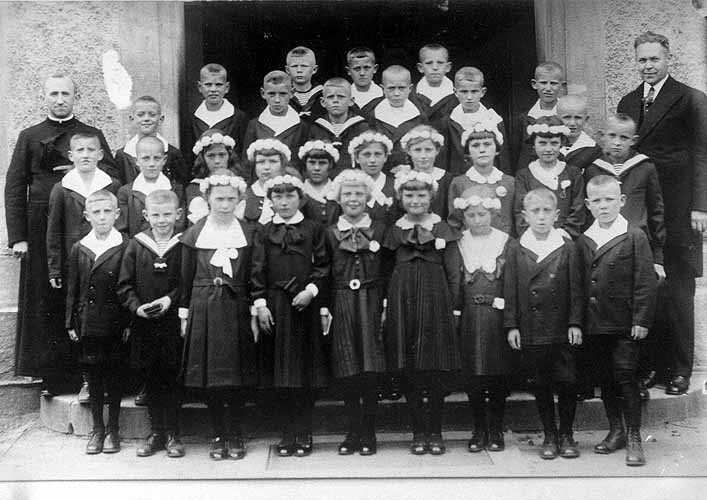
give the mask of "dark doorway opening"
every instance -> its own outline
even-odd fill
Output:
[[[182,97],[182,125],[188,128],[191,114],[201,100],[196,88],[199,68],[205,63],[218,62],[228,69],[232,88],[228,98],[250,116],[255,116],[265,107],[259,93],[263,76],[272,69],[284,69],[286,52],[298,44],[314,49],[318,59],[319,71],[315,78],[320,83],[333,76],[345,76],[345,54],[350,47],[362,45],[372,48],[377,56],[379,71],[375,81],[379,82],[382,69],[392,64],[402,64],[411,70],[415,81],[420,77],[416,69],[418,48],[427,43],[436,42],[448,47],[453,65],[449,78],[460,67],[469,65],[478,67],[484,72],[488,91],[483,102],[503,116],[510,128],[514,129],[513,117],[535,101],[529,82],[536,64],[534,4],[532,0],[400,0],[394,2],[375,0],[345,1],[341,0],[269,1],[210,2],[189,3],[185,5],[187,94]]]

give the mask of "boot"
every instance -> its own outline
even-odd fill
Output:
[[[488,451],[503,451],[505,447],[503,432],[503,424],[505,409],[505,388],[497,391],[491,392],[489,404],[489,435],[487,447]]]
[[[136,455],[139,457],[148,457],[154,455],[158,451],[164,449],[166,441],[163,433],[155,432],[153,431],[147,438],[144,442],[139,445],[136,450]]]
[[[543,459],[548,460],[554,459],[558,456],[560,451],[559,449],[558,436],[556,431],[547,430],[545,431],[544,440],[541,449],[539,456]]]
[[[475,390],[468,393],[469,402],[472,410],[473,429],[472,434],[467,443],[467,448],[470,453],[477,453],[483,451],[486,447],[488,440],[485,403],[483,393]]]
[[[642,441],[639,428],[629,428],[628,436],[628,440],[626,452],[626,466],[642,466],[646,464],[642,445]]]
[[[554,400],[552,391],[546,387],[541,387],[536,394],[536,403],[544,432],[544,440],[539,455],[543,459],[549,460],[557,458],[559,453],[558,432],[555,423],[555,419]]]
[[[376,454],[377,450],[377,443],[375,431],[375,415],[367,415],[363,417],[363,434],[360,441],[359,454],[362,456],[368,456]]]
[[[558,410],[560,423],[559,432],[559,455],[563,458],[576,458],[580,455],[577,443],[573,438],[573,434],[572,429],[575,416],[577,402],[576,397],[577,389],[572,385],[564,385],[560,387],[560,392],[558,398]]]
[[[165,446],[167,451],[167,456],[173,458],[179,458],[185,456],[185,449],[178,435],[174,434],[167,434],[167,441]]]
[[[629,466],[640,466],[645,465],[645,458],[643,453],[640,433],[641,419],[641,402],[637,384],[634,379],[628,377],[618,384],[620,392],[623,398],[624,412],[627,426],[629,430],[626,457],[626,464]]]
[[[359,420],[360,408],[358,398],[355,399],[352,397],[345,401],[345,406],[348,422],[348,431],[344,439],[340,444],[338,448],[338,455],[351,455],[359,450],[360,442]]]
[[[134,399],[135,406],[145,406],[148,404],[147,383],[142,383],[138,392]]]
[[[596,445],[594,449],[595,453],[602,454],[609,454],[626,446],[626,435],[618,399],[614,387],[602,386],[602,397],[609,425],[609,432],[602,442]]]
[[[79,404],[85,405],[90,404],[91,396],[90,397],[88,378],[87,374],[84,371],[82,375],[83,381],[80,390],[77,397]]]

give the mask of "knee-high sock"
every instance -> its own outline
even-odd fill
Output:
[[[104,393],[104,387],[102,373],[97,369],[91,369],[87,371],[87,378],[89,385],[90,401],[90,405],[93,423],[93,432],[105,432],[105,425],[103,417]]]
[[[535,398],[537,407],[545,435],[557,435],[557,429],[555,421],[555,413],[553,393],[550,386],[543,385],[536,388]]]
[[[577,402],[577,387],[573,384],[560,384],[558,394],[559,432],[562,435],[572,435],[573,424],[575,417]]]

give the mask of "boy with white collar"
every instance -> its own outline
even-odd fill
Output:
[[[378,69],[374,52],[370,48],[364,47],[357,47],[348,51],[346,57],[347,61],[346,72],[350,77],[354,85],[351,89],[351,95],[354,102],[353,109],[368,121],[374,108],[384,96],[382,88],[372,80]]]
[[[626,466],[640,466],[645,464],[640,435],[641,407],[637,373],[639,354],[639,341],[645,338],[653,322],[656,298],[656,280],[651,249],[646,235],[641,229],[631,226],[620,213],[626,199],[618,180],[614,176],[598,175],[587,183],[586,205],[596,220],[576,241],[586,289],[586,322],[587,348],[592,358],[601,390],[610,430],[604,440],[595,447],[595,453],[608,454],[626,446]],[[624,431],[624,420],[629,432]]]
[[[145,95],[138,98],[133,104],[131,113],[129,117],[130,121],[136,124],[137,132],[124,146],[116,151],[115,159],[120,171],[120,180],[125,184],[133,182],[140,172],[137,160],[136,144],[144,137],[155,137],[162,142],[166,155],[163,172],[170,180],[175,181],[183,185],[189,181],[189,169],[179,149],[169,144],[165,138],[159,133],[159,129],[165,118],[162,112],[160,103],[153,97]]]
[[[585,125],[589,118],[587,110],[587,98],[577,95],[569,95],[558,98],[557,115],[568,128],[570,132],[567,136],[568,144],[562,147],[560,159],[581,169],[582,171],[601,155],[602,149],[584,130]]]
[[[322,94],[323,87],[312,82],[313,75],[317,73],[318,69],[315,53],[309,48],[303,46],[299,46],[290,50],[286,57],[286,71],[292,80],[293,86],[293,98],[290,104],[300,116],[306,119],[313,119],[325,113],[320,102]]]
[[[451,69],[448,50],[440,44],[433,43],[424,45],[419,51],[419,61],[416,68],[424,76],[415,86],[412,97],[422,105],[430,122],[435,123],[449,114],[456,104],[454,92],[454,85],[447,75]]]

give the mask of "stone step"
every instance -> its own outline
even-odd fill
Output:
[[[41,381],[27,377],[12,377],[0,379],[0,402],[0,417],[11,417],[37,411],[40,406],[40,401],[39,394]]]
[[[704,377],[696,374],[693,378],[693,386],[688,394],[679,397],[665,395],[664,390],[658,387],[651,389],[651,399],[644,406],[643,421],[646,426],[659,425],[703,414],[707,408],[707,397],[703,392]],[[41,398],[40,420],[45,427],[58,432],[88,435],[92,427],[89,407],[78,403],[75,395],[57,395],[50,399]],[[506,427],[516,432],[535,431],[540,428],[533,396],[524,392],[515,392],[508,398],[505,422]],[[346,433],[346,422],[342,401],[321,400],[316,403],[313,419],[314,432],[318,434]],[[282,419],[273,408],[251,404],[245,407],[244,430],[248,436],[258,436],[266,434],[277,434],[282,424]],[[144,437],[150,432],[147,408],[134,406],[133,397],[123,399],[121,408],[120,425],[121,436],[128,439]],[[451,430],[461,430],[470,428],[471,416],[465,393],[455,393],[446,398],[444,428]],[[403,400],[380,402],[378,413],[378,429],[390,431],[406,431],[408,419],[408,413]],[[575,422],[575,430],[588,430],[605,429],[607,424],[602,403],[598,397],[578,404]],[[208,415],[204,404],[190,403],[183,406],[181,418],[182,434],[187,435],[208,435]],[[107,419],[107,406],[104,410],[104,418]]]

